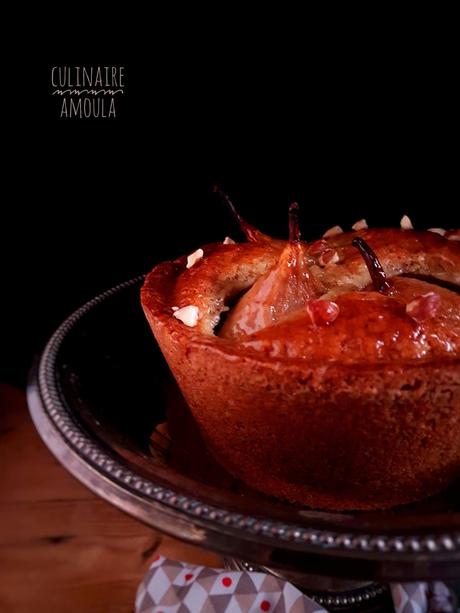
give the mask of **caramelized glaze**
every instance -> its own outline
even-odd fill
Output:
[[[395,290],[391,297],[374,291],[350,292],[341,295],[336,301],[340,309],[340,315],[326,327],[314,325],[305,309],[299,309],[292,315],[276,325],[268,327],[239,341],[242,347],[249,347],[273,357],[308,359],[317,362],[339,361],[348,363],[422,359],[426,360],[448,356],[460,356],[460,299],[458,295],[444,288],[435,288],[442,299],[436,316],[420,324],[406,313],[406,304],[415,298],[432,290],[432,285],[415,279],[395,278],[394,282]]]
[[[341,234],[310,244],[298,240],[278,241],[253,234],[249,243],[204,245],[204,255],[187,270],[185,257],[158,265],[147,277],[142,292],[142,305],[153,332],[211,451],[229,472],[263,493],[322,509],[379,509],[412,502],[438,492],[460,476],[460,296],[451,288],[460,287],[460,242],[432,232],[387,229],[365,230]],[[384,294],[374,288],[365,262],[351,242],[359,236],[373,249],[394,292]],[[192,306],[198,310],[196,325],[188,326],[173,316],[174,310]]]

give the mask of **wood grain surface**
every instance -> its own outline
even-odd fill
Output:
[[[98,498],[66,472],[44,446],[34,428],[27,410],[24,393],[9,386],[0,384],[0,611],[11,613],[132,613],[136,589],[154,554],[160,553],[170,558],[217,567],[223,564],[215,554],[185,544],[150,529]]]

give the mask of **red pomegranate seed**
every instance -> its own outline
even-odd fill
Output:
[[[417,297],[406,305],[406,313],[416,321],[421,322],[434,317],[435,316],[440,305],[441,299],[438,293],[432,292],[428,293]]]
[[[325,300],[308,300],[306,306],[307,311],[313,323],[318,326],[322,326],[330,324],[338,317],[340,310],[339,305],[334,302]]]
[[[322,239],[320,239],[315,241],[309,245],[309,251],[312,255],[316,255],[321,253],[326,250],[329,249],[328,244],[328,242]]]

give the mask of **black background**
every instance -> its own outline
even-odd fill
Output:
[[[366,30],[342,28],[338,17],[332,30],[330,21],[303,21],[299,29],[279,23],[240,19],[223,27],[222,17],[194,26],[183,16],[181,23],[150,16],[148,35],[128,23],[106,40],[101,41],[101,30],[80,32],[77,36],[53,35],[46,53],[31,45],[27,60],[11,77],[11,111],[4,130],[13,133],[4,148],[6,154],[1,253],[3,265],[1,379],[22,384],[32,358],[63,318],[88,298],[119,281],[149,270],[161,258],[171,258],[228,235],[238,239],[238,229],[225,209],[210,193],[215,182],[228,192],[245,217],[266,232],[285,237],[287,230],[287,206],[295,199],[301,204],[303,237],[310,239],[337,223],[346,228],[363,216],[370,225],[398,225],[402,213],[409,213],[416,227],[458,226],[458,121],[456,117],[455,79],[450,68],[448,37],[440,45],[432,43],[424,30],[417,36],[409,22],[399,30],[378,30],[371,20]],[[53,65],[125,65],[126,94],[118,99],[116,119],[59,119],[59,102],[51,95],[50,70]],[[140,37],[143,47],[125,43]]]

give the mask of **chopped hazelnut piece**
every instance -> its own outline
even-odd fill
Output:
[[[194,264],[202,258],[203,258],[204,253],[202,248],[198,249],[187,257],[187,262],[186,267],[187,269],[191,268]]]
[[[361,219],[351,226],[354,231],[365,230],[363,229],[368,229],[368,227],[367,223],[365,219]]]
[[[456,241],[460,241],[460,230],[451,230],[446,232],[445,237],[449,240]]]
[[[199,310],[197,306],[192,305],[188,305],[179,309],[173,313],[173,316],[189,327],[194,327],[197,325],[199,314]]]
[[[403,230],[414,230],[413,225],[410,219],[407,215],[403,215],[402,219],[401,217],[400,225]]]
[[[323,238],[327,238],[335,236],[340,234],[343,233],[343,229],[339,226],[337,225],[329,229],[323,234]]]
[[[318,262],[320,266],[324,267],[330,264],[333,264],[338,262],[339,261],[339,257],[338,252],[332,249],[327,249],[321,253],[318,258]]]
[[[235,244],[237,243],[231,238],[227,236],[226,236],[223,242],[224,245]]]

